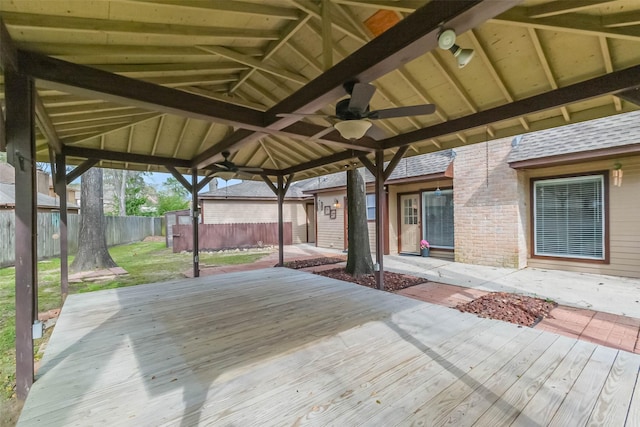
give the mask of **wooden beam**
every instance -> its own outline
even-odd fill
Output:
[[[93,67],[107,72],[121,74],[130,77],[144,78],[153,77],[172,76],[202,74],[229,73],[239,72],[248,68],[235,62],[204,61],[202,62],[177,63],[125,64],[92,64]]]
[[[264,56],[261,58],[262,62],[268,60],[277,51],[290,40],[293,35],[306,25],[311,16],[307,14],[304,17],[289,24],[282,33],[281,37],[277,40],[270,42],[269,46],[266,48]],[[242,73],[236,83],[230,88],[229,93],[230,94],[234,93],[253,73],[257,69],[251,68]]]
[[[348,150],[341,152],[337,153],[318,159],[317,159],[288,168],[281,171],[282,174],[287,174],[300,172],[334,163],[343,161],[357,157],[360,153],[356,151],[352,150]]]
[[[17,50],[9,33],[4,21],[4,12],[2,17],[0,15],[0,67],[4,70],[9,70],[13,72],[18,72],[18,59]]]
[[[407,151],[410,145],[406,145],[399,148],[396,152],[384,171],[384,181],[386,182],[397,166],[404,155]]]
[[[223,12],[228,12],[253,16],[293,20],[298,19],[299,15],[296,10],[289,8],[266,5],[254,2],[250,3],[227,1],[219,1],[185,0],[139,0],[137,1],[152,3],[155,7],[159,4],[166,5],[207,10],[211,10]]]
[[[196,46],[197,48],[215,55],[221,56],[226,58],[249,66],[275,76],[281,78],[300,84],[304,84],[308,81],[305,77],[279,68],[268,65],[256,59],[249,56],[243,55],[230,49],[218,46]]]
[[[186,178],[174,167],[170,165],[165,165],[165,167],[172,175],[177,181],[181,183],[184,188],[190,193],[192,192],[192,185],[196,185],[197,187],[197,181],[192,184],[188,182]],[[195,190],[198,191],[200,190]]]
[[[366,40],[344,20],[339,18],[337,19],[331,19],[331,26],[338,31],[361,43],[366,43]],[[320,6],[308,1],[295,0],[291,0],[292,4],[294,5],[306,13],[321,21],[324,19],[323,13]]]
[[[7,67],[4,71],[6,98],[6,136],[8,144],[8,158],[12,159],[15,170],[15,299],[16,393],[19,400],[25,401],[34,380],[34,349],[32,325],[37,318],[37,301],[38,297],[37,278],[37,214],[36,197],[35,146],[34,107],[33,99],[35,91],[32,79]]]
[[[623,28],[625,27],[612,28],[603,26],[599,16],[592,16],[584,14],[580,15],[560,16],[551,16],[543,18],[530,18],[525,7],[515,7],[488,21],[493,23],[525,27],[531,27],[556,32],[566,32],[594,37],[603,36],[614,39],[627,40],[637,42],[640,40],[640,32],[633,28]]]
[[[282,175],[277,176],[277,192],[278,214],[278,249],[279,257],[278,266],[284,266],[284,228],[283,224],[284,220],[283,210],[284,198],[285,194],[284,187],[284,179]]]
[[[596,7],[602,6],[603,4],[611,2],[616,0],[562,0],[564,1],[559,1],[540,4],[536,6],[528,7],[528,15],[533,18],[542,18],[576,12]]]
[[[258,103],[247,101],[237,96],[231,96],[209,90],[204,89],[197,87],[186,86],[181,88],[184,91],[208,98],[219,101],[257,110],[262,112],[266,110],[266,106]]]
[[[293,94],[269,109],[265,114],[265,126],[271,129],[283,129],[300,119],[294,118],[278,118],[277,113],[312,113],[344,95],[343,82],[356,79],[362,82],[369,82],[387,73],[437,47],[437,36],[443,24],[456,29],[457,33],[462,33],[509,9],[520,2],[517,0],[506,0],[498,2],[484,0],[473,0],[458,2],[436,0],[427,4],[381,35],[365,45],[347,58],[337,64]],[[232,135],[220,143],[224,146],[241,146],[262,137],[251,132],[237,131],[242,133]],[[197,165],[207,165],[215,159],[203,157],[198,158]]]
[[[60,204],[60,222],[59,226],[60,250],[60,270],[61,276],[60,280],[62,303],[64,303],[68,294],[68,229],[67,192],[66,169],[66,163],[65,156],[61,154],[55,155],[55,166],[54,189],[59,196]]]
[[[411,13],[425,4],[428,0],[404,0],[400,1],[378,0],[332,0],[333,2],[346,5],[373,9],[377,10],[381,9],[390,10],[401,12]]]
[[[359,155],[358,158],[360,161],[373,176],[375,177],[377,172],[376,166],[364,155]]]
[[[606,72],[609,73],[613,72],[614,70],[609,48],[607,37],[599,37],[599,41]],[[622,102],[619,97],[614,96],[612,97],[616,111],[622,111]]]
[[[214,172],[210,172],[197,183],[196,190],[199,193],[209,182],[215,178],[215,176]]]
[[[262,174],[260,175],[263,180],[277,197],[278,194],[278,189],[268,177],[267,175]]]
[[[254,128],[260,128],[263,122],[262,113],[254,110],[198,96],[184,92],[106,72],[82,65],[74,64],[35,53],[18,50],[19,65],[32,76],[47,82],[47,86],[60,89],[65,92],[73,93],[83,96],[97,97],[105,100],[198,119],[219,121],[234,126],[249,125]]]
[[[0,152],[6,152],[6,135],[5,130],[6,124],[4,116],[4,112],[0,106]]]
[[[87,160],[77,166],[66,175],[65,180],[65,184],[68,185],[81,176],[85,172],[91,168],[99,162],[99,159],[93,158],[88,158]]]
[[[47,142],[56,154],[62,153],[62,144],[56,132],[56,129],[51,120],[38,94],[35,94],[36,117],[39,127],[43,134],[47,138]]]
[[[100,160],[104,160],[145,164],[149,164],[165,166],[169,165],[174,167],[191,168],[191,163],[189,160],[179,159],[168,157],[154,156],[141,154],[120,152],[108,151],[100,149],[93,149],[81,147],[69,146],[68,145],[63,147],[63,153],[68,157],[93,158]]]
[[[199,224],[200,212],[198,199],[197,180],[198,178],[197,169],[192,169],[191,195],[192,197],[192,225],[193,251],[192,255],[193,263],[193,278],[199,277],[200,273],[199,268]]]
[[[379,290],[385,290],[384,279],[384,241],[386,220],[385,215],[386,196],[384,188],[384,150],[377,150],[375,156],[375,193],[376,197],[375,204],[376,217],[375,221],[376,235],[376,260],[377,268],[375,272],[376,279]]]
[[[640,12],[636,11],[631,12],[627,12],[603,16],[602,19],[603,25],[608,28],[612,28],[630,26],[635,26],[640,25]]]
[[[164,36],[171,35],[173,40],[183,36],[185,44],[190,45],[209,39],[256,40],[276,40],[279,34],[275,31],[246,28],[238,29],[229,27],[225,28],[210,26],[200,26],[134,21],[67,16],[12,12],[3,11],[3,18],[8,26],[22,28],[43,28],[59,30],[106,33],[146,35],[151,34]]]
[[[321,17],[322,27],[321,31],[322,45],[322,53],[324,70],[327,70],[333,66],[333,45],[332,28],[331,5],[331,0],[322,0],[321,5],[321,10],[322,14]]]
[[[640,84],[640,64],[632,67],[572,85],[520,100],[446,122],[397,136],[381,141],[385,149],[401,146],[423,140],[454,133],[460,131],[484,126],[488,124],[515,118],[529,114],[546,110],[608,94],[614,94],[636,86]]]

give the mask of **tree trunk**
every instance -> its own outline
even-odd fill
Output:
[[[71,272],[87,271],[97,269],[116,267],[117,265],[113,260],[108,252],[105,233],[106,225],[103,208],[103,174],[102,169],[92,168],[83,174],[81,181],[81,210],[78,252],[70,268]]]
[[[127,174],[127,170],[123,169],[121,172],[121,179],[118,199],[119,203],[119,216],[123,217],[127,216],[126,207],[126,196]]]
[[[348,219],[348,255],[347,259],[346,272],[354,276],[373,273],[373,265],[369,240],[366,210],[366,201],[365,184],[363,179],[357,169],[349,169],[347,172],[347,199]]]

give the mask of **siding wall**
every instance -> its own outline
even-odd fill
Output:
[[[277,201],[254,201],[228,200],[202,200],[203,204],[203,210],[202,217],[205,224],[233,224],[250,223],[270,223],[278,221]],[[307,201],[284,201],[283,210],[284,222],[292,222],[292,240],[294,244],[307,242],[307,223],[305,206]]]
[[[538,169],[520,172],[527,184],[522,194],[526,194],[527,206],[526,216],[528,228],[526,248],[531,248],[530,228],[531,224],[531,213],[528,205],[530,196],[529,179],[535,177],[542,177],[603,171],[608,169],[610,174],[614,164],[620,161],[624,174],[621,188],[613,186],[613,178],[609,175],[609,222],[610,264],[604,264],[556,260],[545,258],[529,258],[528,263],[530,267],[554,269],[640,278],[640,156],[634,156],[609,160],[585,163],[577,165]]]
[[[341,192],[325,193],[320,194],[318,198],[318,206],[333,206],[335,199],[339,199],[341,207],[337,209],[336,215],[336,219],[332,220],[329,215],[324,215],[324,209],[318,211],[318,237],[317,246],[320,247],[340,249],[344,249],[344,234],[346,229],[345,222],[345,206],[346,191]],[[371,252],[375,253],[376,244],[375,221],[368,221],[369,243]],[[368,193],[373,192],[368,190]]]
[[[343,191],[338,192],[326,193],[319,193],[317,201],[318,210],[317,213],[317,240],[316,245],[319,247],[340,249],[344,249],[344,198],[347,194]],[[340,205],[336,212],[336,218],[332,220],[329,215],[324,215],[324,207],[328,206],[332,207],[335,199],[339,199]]]

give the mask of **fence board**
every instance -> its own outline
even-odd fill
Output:
[[[150,235],[161,235],[162,218],[140,217],[105,217],[107,245],[111,246],[139,241]],[[38,259],[44,259],[60,255],[60,221],[59,212],[38,212],[37,219],[37,237]],[[15,261],[15,216],[13,211],[0,212],[0,267],[12,266]],[[68,214],[68,240],[69,254],[77,253],[80,216],[76,214]]]
[[[224,249],[253,247],[265,245],[278,245],[278,223],[238,223],[236,224],[199,224],[199,245],[201,250],[219,250]],[[173,252],[193,251],[192,225],[175,224],[173,228]],[[284,245],[292,245],[292,222],[284,222]]]

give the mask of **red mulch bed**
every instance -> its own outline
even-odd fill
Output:
[[[354,283],[372,288],[377,289],[377,284],[374,274],[363,275],[356,277],[352,276],[346,272],[344,268],[337,268],[328,270],[313,272],[316,274],[340,280]],[[384,283],[386,291],[395,291],[426,282],[429,280],[413,276],[384,271]]]
[[[463,312],[467,312],[476,314],[481,317],[490,318],[509,322],[529,327],[533,326],[545,317],[551,317],[549,313],[553,308],[557,307],[557,303],[539,298],[530,297],[502,292],[494,292],[483,296],[465,304],[459,304],[456,308]]]
[[[295,269],[299,269],[313,267],[323,265],[341,263],[339,262],[344,262],[348,259],[344,257],[322,257],[318,258],[297,260],[284,262],[284,267]]]

